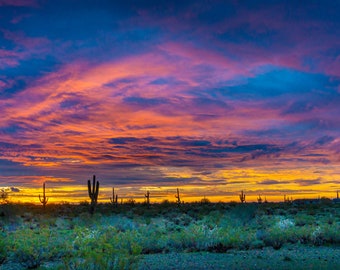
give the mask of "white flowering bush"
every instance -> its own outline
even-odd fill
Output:
[[[295,226],[295,224],[293,220],[291,219],[285,218],[281,218],[276,222],[275,227],[279,228],[281,230],[286,230]]]
[[[183,230],[173,232],[168,238],[168,244],[170,248],[176,250],[183,250],[183,249],[195,251],[206,250],[210,247],[215,246],[219,242],[220,236],[219,238],[220,232],[219,234],[220,229],[216,226],[211,227],[204,224],[193,223],[187,227],[184,227]]]
[[[84,246],[84,245],[88,246],[90,245],[98,239],[99,235],[99,232],[100,231],[87,228],[76,228],[75,233],[76,231],[76,236],[73,242],[73,247],[77,249],[80,247],[78,246]]]
[[[317,245],[321,245],[323,242],[323,232],[320,226],[318,226],[312,231],[311,236],[311,240],[313,243],[313,244]]]

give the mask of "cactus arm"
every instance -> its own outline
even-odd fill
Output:
[[[115,197],[114,188],[112,188],[112,197],[110,197],[110,202],[113,204],[115,201]]]
[[[88,193],[90,198],[92,199],[91,185],[91,181],[89,179],[88,182]]]
[[[99,183],[97,180],[96,190],[95,194],[96,198],[95,196],[96,203],[97,202],[99,191]]]
[[[177,203],[180,204],[181,203],[180,198],[179,190],[177,187],[177,195],[175,195],[175,198],[177,198]]]
[[[93,177],[93,181],[92,190],[92,194],[95,194],[95,188],[96,184],[95,186],[96,182],[96,178],[94,174]]]

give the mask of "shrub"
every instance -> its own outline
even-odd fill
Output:
[[[324,240],[323,233],[322,229],[319,226],[317,227],[312,231],[311,236],[312,237],[310,237],[313,244],[319,246],[323,244]]]
[[[6,237],[5,233],[0,233],[0,265],[6,260],[7,256],[7,251],[6,240],[5,242]]]
[[[310,227],[302,226],[304,227],[293,227],[286,231],[285,233],[286,237],[286,241],[290,243],[298,243],[305,244],[309,242],[310,240]]]
[[[284,234],[279,230],[276,228],[270,228],[266,233],[263,238],[263,242],[264,242],[266,246],[270,246],[277,250],[281,248],[282,246],[286,241]]]
[[[311,216],[312,215],[301,214],[299,215],[298,215],[294,218],[296,226],[300,226],[311,225],[315,223],[315,217]]]
[[[140,240],[140,235],[135,231],[119,232],[115,227],[110,226],[106,227],[101,227],[97,229],[80,227],[75,229],[75,239],[73,242],[73,248],[74,252],[64,263],[65,265],[69,264],[74,266],[74,269],[130,269],[133,264],[137,262],[138,255],[141,254],[142,248],[139,244]]]
[[[250,249],[260,249],[264,247],[265,245],[265,243],[261,240],[255,240],[251,242],[250,245]]]
[[[54,258],[60,258],[65,255],[65,253],[71,249],[67,246],[70,233],[67,231],[61,231],[57,232],[48,228],[41,228],[38,230],[33,230],[26,228],[22,228],[8,234],[7,241],[8,253],[11,261],[15,261],[18,262],[27,268],[35,268],[39,266],[43,261],[50,260]]]
[[[229,249],[230,248],[243,249],[249,249],[251,245],[252,242],[256,240],[256,236],[255,232],[247,230],[244,229],[246,228],[238,227],[226,227],[228,228],[223,228],[220,232],[220,238],[221,244],[222,244]]]
[[[325,243],[334,244],[339,244],[340,242],[340,235],[339,231],[340,229],[340,225],[338,224],[334,225],[324,224],[326,225],[316,227],[312,233],[311,235],[311,239],[314,245],[321,245]]]

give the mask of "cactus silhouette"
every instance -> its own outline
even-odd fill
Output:
[[[177,198],[177,204],[180,205],[181,204],[180,193],[179,194],[179,190],[177,187],[177,195],[175,195],[175,198]]]
[[[148,206],[149,208],[150,204],[150,193],[148,190],[145,195],[147,207]]]
[[[112,189],[112,197],[110,197],[110,200],[113,205],[118,206],[118,194],[115,195],[115,192],[113,187]]]
[[[262,199],[260,194],[257,199],[258,203],[262,203]]]
[[[99,192],[99,181],[96,181],[96,177],[97,176],[93,175],[93,184],[91,188],[91,182],[92,181],[88,180],[88,193],[91,200],[90,209],[90,214],[93,214],[96,206],[97,205],[97,201]]]
[[[293,199],[292,196],[290,199],[288,196],[284,195],[284,202],[287,203],[292,203]]]
[[[43,184],[43,197],[42,195],[41,197],[39,193],[39,199],[42,204],[43,204],[43,208],[45,209],[45,207],[48,201],[48,198],[46,197],[45,188],[45,181]]]
[[[239,194],[239,196],[241,203],[245,203],[245,198],[246,196],[244,192],[243,191],[242,189],[240,196]]]

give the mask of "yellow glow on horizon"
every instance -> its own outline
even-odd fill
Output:
[[[156,167],[152,173],[160,173],[164,179],[174,179],[174,182],[161,185],[152,185],[152,182],[135,185],[115,185],[115,194],[118,194],[119,199],[125,201],[132,198],[138,202],[144,202],[146,191],[150,191],[150,196],[151,202],[160,202],[164,200],[175,202],[176,189],[179,188],[181,199],[186,202],[199,201],[204,197],[213,202],[223,201],[221,202],[239,201],[239,193],[243,190],[246,194],[246,202],[256,202],[259,195],[269,201],[282,201],[284,195],[295,198],[314,198],[323,197],[334,198],[337,190],[339,189],[338,182],[338,175],[334,173],[334,168],[324,166],[321,172],[313,167],[308,167],[301,169],[288,168],[282,169],[275,169],[268,166],[259,168],[228,169],[220,169],[205,175],[200,175],[197,171],[184,167]],[[49,203],[59,203],[63,202],[78,203],[89,200],[86,182],[82,185],[77,184],[71,185],[76,182],[67,178],[58,178],[54,179],[47,176],[40,176],[35,178],[29,177],[25,180],[34,184],[34,187],[22,186],[16,186],[21,192],[9,192],[9,200],[12,202],[29,202],[39,204],[39,194],[42,194],[42,183],[47,181],[46,188],[46,195],[49,199]],[[107,184],[100,185],[99,202],[109,202],[112,195],[112,187]]]
[[[180,192],[181,200],[185,202],[195,202],[200,201],[205,198],[212,202],[227,202],[234,201],[239,202],[239,196],[240,190],[232,192],[230,191],[226,192],[221,187],[217,187],[216,194],[208,192],[211,186],[189,186],[178,186]],[[150,190],[150,199],[152,203],[159,203],[165,200],[172,202],[176,202],[176,187],[148,188],[127,188],[121,187],[115,189],[115,194],[118,194],[119,203],[122,198],[125,203],[128,199],[133,199],[137,202],[144,202],[146,190]],[[286,195],[290,198],[297,199],[314,199],[322,197],[335,198],[335,191],[330,191],[326,186],[321,189],[311,189],[309,192],[301,193],[297,190],[295,192],[285,193],[279,190],[267,192],[257,192],[250,190],[245,190],[246,198],[246,202],[257,202],[257,198],[260,194],[264,202],[265,197],[269,202],[276,202],[283,201],[283,196]],[[87,193],[87,187],[76,187],[65,186],[67,187],[50,188],[46,188],[46,195],[49,199],[49,203],[62,203],[66,202],[75,204],[86,201],[89,202],[90,200]],[[40,204],[39,199],[39,193],[42,197],[42,188],[25,188],[19,193],[9,193],[9,201],[15,203],[19,202],[24,203],[29,203]],[[110,202],[110,197],[112,197],[112,187],[101,187],[99,195],[98,202],[103,203]]]

